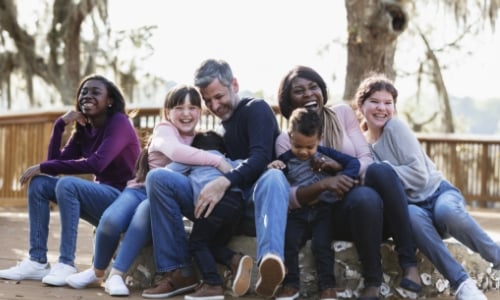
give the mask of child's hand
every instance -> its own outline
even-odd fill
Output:
[[[283,161],[279,160],[276,160],[268,164],[267,168],[270,169],[278,169],[282,170],[286,168],[286,166]]]
[[[81,126],[85,126],[87,123],[87,118],[80,112],[72,110],[70,110],[63,115],[62,118],[66,125],[76,122],[80,124]]]
[[[314,158],[311,162],[311,166],[314,172],[324,172],[332,174],[342,171],[343,168],[339,163],[332,159],[328,157],[322,156],[318,157],[314,157]]]
[[[222,159],[217,167],[217,169],[222,173],[226,173],[232,170],[232,168],[231,164],[224,159]]]
[[[41,173],[40,166],[39,164],[29,167],[27,170],[26,169],[20,178],[20,182],[22,186],[23,185],[31,179],[32,177]]]

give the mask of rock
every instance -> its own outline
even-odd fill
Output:
[[[343,241],[336,241],[331,245],[335,251],[335,259],[334,270],[338,287],[345,288],[344,298],[356,297],[363,286],[362,272],[356,249],[352,243]],[[477,254],[472,252],[466,247],[452,239],[447,239],[445,243],[451,252],[465,268],[471,277],[477,281],[480,288],[484,290],[499,289],[500,283],[500,272],[491,269],[491,265]],[[398,285],[401,276],[397,256],[393,245],[390,241],[381,245],[381,251],[383,264],[384,280],[381,290],[381,295],[385,298],[417,299],[417,294],[401,289]],[[423,290],[420,296],[433,297],[440,295],[447,296],[451,294],[449,283],[434,267],[422,253],[418,252],[417,257],[423,286]],[[155,269],[151,244],[143,250],[126,276],[126,282],[132,288],[143,289],[149,287],[154,280]],[[318,291],[316,279],[317,276],[309,241],[301,251],[299,258],[299,265],[301,269],[301,297],[307,299],[318,299]],[[247,254],[254,258],[254,268],[252,274],[252,283],[250,293],[255,295],[253,288],[257,280],[258,273],[255,259],[256,255],[255,238],[246,236],[234,236],[229,245],[233,250]],[[225,268],[221,266],[220,271],[222,275]]]

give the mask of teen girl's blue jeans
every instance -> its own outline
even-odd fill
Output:
[[[117,198],[120,193],[118,189],[108,185],[95,183],[85,179],[69,176],[59,178],[45,175],[36,175],[31,180],[28,187],[28,208],[30,223],[30,247],[29,254],[31,260],[43,263],[47,263],[47,246],[50,216],[50,209],[49,205],[50,201],[57,203],[59,208],[61,226],[60,249],[59,262],[70,265],[74,265],[75,254],[77,239],[79,219],[81,218],[96,226],[101,216],[108,206]]]
[[[126,188],[110,206],[105,211],[102,216],[96,231],[96,237],[94,249],[94,268],[103,270],[107,268],[119,244],[120,245],[114,262],[113,267],[119,271],[126,272],[129,268],[142,249],[151,239],[150,210],[149,203],[146,199],[146,190],[144,186],[140,187]],[[124,233],[122,240],[120,244],[120,239]]]
[[[456,188],[446,181],[442,181],[438,189],[427,199],[423,202],[409,205],[409,211],[412,228],[418,248],[425,254],[443,276],[450,281],[450,285],[453,289],[457,289],[460,284],[469,277],[463,267],[452,255],[442,240],[444,238],[453,237],[469,248],[473,251],[478,253],[486,260],[492,263],[494,268],[500,268],[500,248],[487,234],[471,216],[466,210],[464,197]]]
[[[151,207],[151,218],[153,243],[156,267],[158,272],[166,272],[191,265],[191,261],[186,234],[184,229],[183,216],[193,220],[194,214],[193,193],[189,179],[182,174],[162,168],[158,168],[149,172],[146,179],[146,188]],[[255,218],[257,238],[257,257],[259,261],[266,253],[273,253],[284,259],[284,240],[289,194],[289,185],[282,171],[275,169],[265,171],[252,187],[243,191],[248,202],[253,201],[255,209]]]

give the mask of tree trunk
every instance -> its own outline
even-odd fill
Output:
[[[75,92],[80,81],[83,76],[80,66],[81,57],[80,52],[80,35],[82,23],[97,5],[102,17],[107,17],[106,12],[107,2],[96,0],[81,0],[76,5],[74,1],[60,0],[55,0],[53,4],[53,20],[49,32],[45,33],[49,51],[47,57],[42,53],[37,53],[37,49],[42,48],[36,45],[35,36],[31,36],[18,24],[16,2],[12,0],[2,0],[0,4],[0,28],[7,32],[17,48],[16,57],[21,71],[26,81],[27,91],[31,103],[34,107],[40,99],[34,99],[33,84],[33,77],[38,76],[48,85],[55,87],[60,94],[63,104],[74,104]],[[0,53],[0,61],[5,60],[5,53]]]
[[[427,50],[427,57],[430,62],[431,73],[432,81],[436,89],[437,94],[439,103],[440,115],[440,122],[443,128],[443,132],[448,133],[454,133],[454,125],[453,116],[450,103],[449,94],[446,87],[441,71],[441,67],[438,59],[430,45],[424,34],[420,32],[419,34],[425,45]]]
[[[345,0],[347,14],[348,28],[348,41],[347,45],[348,53],[344,95],[343,97],[344,101],[350,102],[354,99],[355,92],[361,80],[370,72],[381,72],[386,74],[389,78],[394,79],[395,75],[393,64],[397,41],[398,36],[407,28],[408,20],[408,14],[406,8],[408,1],[404,0],[397,1],[383,0]]]

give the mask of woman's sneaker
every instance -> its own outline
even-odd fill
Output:
[[[96,277],[94,269],[91,268],[79,273],[73,274],[67,277],[66,279],[66,283],[70,286],[76,289],[82,289],[90,285],[98,285],[102,282],[102,278],[100,278]]]
[[[27,280],[25,279],[32,280],[42,280],[50,271],[50,265],[47,263],[44,264],[33,261],[28,258],[19,263],[15,266],[8,269],[0,270],[0,278],[11,280]]]
[[[129,294],[129,290],[125,283],[120,275],[116,274],[114,274],[105,281],[105,292],[109,294],[111,296],[128,296]]]
[[[53,266],[50,270],[50,271],[46,276],[42,278],[42,282],[48,285],[57,286],[62,286],[66,285],[66,278],[71,275],[77,273],[77,269],[74,267],[70,265],[62,263],[57,263],[57,264]]]
[[[469,278],[462,282],[457,290],[456,295],[456,300],[487,300],[487,299],[483,292],[477,287],[476,283],[473,279]]]

